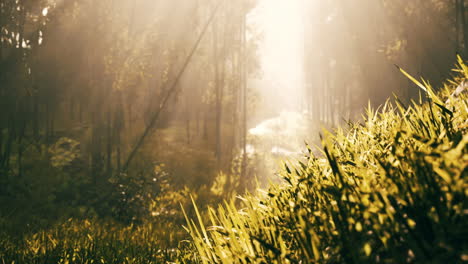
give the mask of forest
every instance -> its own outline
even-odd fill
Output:
[[[0,264],[59,263],[63,264],[238,263],[468,263],[468,0],[28,0],[0,0]]]

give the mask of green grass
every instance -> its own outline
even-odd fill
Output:
[[[466,198],[468,191],[468,97],[466,92],[457,97],[449,95],[456,86],[468,77],[468,68],[460,59],[456,77],[437,94],[428,85],[409,76],[426,93],[427,102],[413,102],[411,106],[405,106],[398,100],[394,103],[387,103],[378,110],[368,109],[363,122],[351,124],[346,128],[324,133],[322,155],[314,155],[311,149],[304,159],[285,165],[281,175],[284,180],[282,184],[272,184],[268,190],[246,195],[205,211],[190,212],[194,219],[187,217],[186,234],[181,234],[180,223],[149,221],[139,225],[127,226],[107,220],[69,220],[29,234],[14,236],[0,229],[0,264],[66,263],[73,264],[96,263],[130,264],[157,263],[449,263],[461,263],[468,260],[468,204]],[[176,241],[185,235],[191,240]]]
[[[333,133],[326,132],[323,138],[323,156],[314,156],[311,150],[306,158],[293,164],[285,165],[282,174],[284,184],[272,185],[267,192],[240,197],[241,206],[232,201],[208,210],[207,216],[198,215],[196,220],[187,219],[187,229],[193,240],[192,244],[198,254],[197,261],[201,263],[460,263],[468,260],[468,206],[466,198],[468,191],[468,98],[466,92],[457,97],[450,96],[450,92],[468,76],[468,68],[460,58],[457,76],[438,94],[426,83],[418,81],[403,71],[409,77],[421,88],[427,98],[427,102],[414,102],[409,106],[405,106],[397,99],[395,103],[387,103],[378,110],[368,109],[363,123],[350,124],[347,129],[338,129]]]
[[[71,219],[61,224],[58,224],[51,228],[30,234],[20,238],[15,238],[2,234],[0,241],[0,263],[23,263],[27,264],[42,263],[78,263],[82,264],[95,263],[120,263],[124,264],[137,263],[165,263],[169,260],[178,258],[182,251],[168,246],[169,241],[171,236],[175,236],[178,229],[170,225],[146,224],[138,226],[127,226],[111,221],[92,221],[84,220],[80,221]]]

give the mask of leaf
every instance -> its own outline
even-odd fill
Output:
[[[356,231],[361,232],[363,228],[362,229],[362,224],[359,222],[357,222],[355,226]]]
[[[426,86],[424,85],[408,73],[400,67],[397,65],[395,65],[399,70],[401,72],[409,79],[414,83],[420,88],[428,94],[429,98],[430,98],[435,102],[439,104],[442,104],[442,102],[436,95],[429,86],[425,82]]]
[[[447,114],[451,117],[453,117],[453,112],[449,110],[444,106],[438,103],[434,103],[440,108],[441,108],[442,111]]]
[[[400,72],[401,72],[414,83],[420,88],[426,92],[428,92],[428,89],[417,80],[404,70],[400,67],[397,65],[395,65]]]
[[[450,174],[446,171],[436,167],[433,168],[436,173],[444,180],[448,183],[450,184],[452,181]]]
[[[372,251],[372,249],[369,243],[367,243],[363,246],[365,247],[363,248],[366,255],[366,256],[370,256],[370,255]]]

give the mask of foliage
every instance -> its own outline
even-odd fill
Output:
[[[347,130],[337,129],[334,134],[327,132],[323,140],[323,156],[314,155],[310,147],[308,155],[294,166],[285,164],[282,173],[284,184],[272,184],[268,190],[226,202],[217,209],[210,208],[205,212],[195,207],[193,212],[187,211],[186,218],[191,241],[182,239],[181,220],[171,214],[176,210],[168,206],[178,203],[187,208],[188,189],[179,192],[165,191],[167,184],[159,185],[163,194],[156,197],[150,207],[153,217],[137,224],[126,225],[112,220],[69,220],[30,232],[23,236],[7,233],[9,223],[2,218],[0,222],[0,262],[5,263],[162,263],[300,263],[454,263],[466,260],[467,230],[466,200],[468,152],[468,103],[467,92],[459,89],[450,96],[450,91],[468,77],[468,68],[460,59],[460,76],[449,82],[441,93],[434,93],[426,83],[413,80],[428,92],[428,102],[414,102],[410,108],[398,101],[394,104],[386,103],[379,112],[368,108],[364,123],[350,124]],[[158,163],[151,168],[155,180],[163,182],[167,174],[164,164]],[[220,175],[219,188],[232,176]],[[112,178],[111,182],[121,182],[129,177]],[[126,191],[136,191],[140,188],[126,187]],[[75,142],[63,138],[63,142]],[[60,143],[59,149],[67,147]]]
[[[426,77],[431,83],[439,85],[450,76],[447,75],[453,64],[453,54],[459,53],[468,58],[466,39],[462,35],[468,36],[467,23],[462,22],[466,3],[465,0],[450,1],[444,0],[379,0],[363,0],[357,6],[354,0],[329,0],[325,1],[305,1],[307,8],[304,59],[306,90],[308,109],[316,121],[335,126],[343,123],[342,118],[357,120],[360,116],[361,110],[370,99],[373,106],[381,105],[394,92],[406,103],[418,97],[418,90],[411,87],[407,79],[391,66],[396,63],[401,65],[407,70]]]
[[[91,221],[87,220],[79,221],[70,219],[49,229],[39,231],[20,239],[1,234],[0,243],[0,262],[5,263],[26,263],[30,264],[39,263],[123,263],[163,263],[168,260],[173,259],[180,253],[175,249],[168,246],[168,233],[174,232],[174,226],[169,223],[148,223],[138,226],[124,226],[115,222]]]
[[[246,81],[257,74],[257,34],[246,25],[248,14],[256,5],[256,0],[225,1],[184,75],[174,96],[153,128],[150,121],[168,92],[167,84],[172,82],[194,41],[217,1],[205,0],[188,0],[180,1],[70,0],[0,1],[0,259],[2,263],[94,263],[156,263],[171,259],[190,262],[213,258],[218,254],[229,263],[229,251],[223,251],[228,244],[218,244],[214,255],[194,233],[194,243],[201,250],[198,255],[182,246],[178,251],[172,249],[184,235],[180,227],[185,220],[179,208],[188,208],[190,192],[197,192],[195,200],[201,207],[233,195],[237,191],[254,185],[253,175],[266,170],[259,165],[262,155],[244,155],[240,150],[249,141],[244,134],[248,120],[242,117],[254,111],[256,100]],[[354,124],[347,134],[340,132],[324,140],[330,165],[322,164],[325,160],[309,155],[306,164],[293,174],[289,168],[283,173],[289,186],[273,185],[268,195],[249,196],[245,213],[237,213],[235,201],[224,206],[230,217],[219,216],[211,209],[212,223],[225,226],[236,217],[248,225],[236,227],[255,248],[249,248],[247,259],[257,253],[256,261],[293,260],[368,260],[357,252],[352,253],[346,243],[339,242],[344,236],[374,259],[414,255],[416,259],[435,248],[446,251],[445,256],[458,256],[463,244],[450,248],[464,233],[452,233],[467,221],[456,206],[467,195],[456,191],[466,187],[460,169],[465,159],[449,160],[458,150],[465,155],[464,145],[466,96],[450,99],[446,106],[424,83],[418,84],[430,94],[433,103],[409,108],[388,105],[382,116],[370,110],[365,130]],[[422,42],[429,43],[430,35],[419,41],[410,41],[412,28],[375,40],[357,56],[343,62],[333,59],[342,55],[333,51],[332,43],[349,43],[360,47],[374,37],[378,23],[368,23],[370,29],[349,34],[334,34],[342,25],[331,23],[319,43],[328,49],[318,52],[312,47],[314,57],[337,63],[336,77],[349,70],[357,76],[373,78],[365,87],[359,80],[351,87],[355,97],[365,98],[355,87],[374,88],[383,82],[376,66],[370,73],[362,71],[380,59],[376,55],[364,60],[371,49],[375,54],[381,45],[387,58],[398,61]],[[415,230],[396,224],[390,213],[374,212],[380,198],[367,193],[367,188],[381,188],[384,202],[416,223]],[[322,84],[322,93],[312,95],[329,108],[327,114],[339,102],[349,100],[344,92],[337,102],[338,90]],[[415,8],[426,0],[420,0],[406,11],[408,19],[418,13],[421,21],[417,28],[427,28],[434,16],[433,3],[423,13]],[[441,55],[436,65],[445,66],[451,46],[439,44],[416,50]],[[149,127],[153,129],[127,170],[125,162],[139,137]],[[221,243],[224,233],[234,242],[242,238],[236,233],[211,227],[210,238]],[[428,166],[443,179],[428,183],[417,177]],[[438,30],[449,34],[455,25],[450,19]],[[415,66],[430,64],[435,59],[420,55]],[[440,6],[442,14],[437,21],[449,16],[451,5]],[[434,203],[434,213],[428,203],[441,192],[445,200]],[[439,232],[432,221],[436,219],[449,227]],[[366,199],[371,201],[361,207],[348,200]],[[387,15],[398,14],[399,5],[392,4]],[[327,210],[323,220],[309,210]],[[430,234],[432,224],[434,241],[427,244],[425,235]],[[429,211],[427,218],[414,218],[415,213]],[[352,40],[368,31],[373,33],[363,40]],[[402,244],[396,252],[387,249],[398,242]],[[345,219],[340,214],[344,209],[353,218]],[[356,26],[363,16],[357,15],[352,20]],[[400,186],[403,175],[412,180]],[[444,211],[444,202],[450,204],[452,211]],[[318,225],[318,221],[327,221],[332,227]],[[338,106],[356,109],[350,102]],[[243,251],[235,251],[232,256],[243,256]],[[340,175],[353,182],[340,182]],[[364,231],[347,230],[352,225]],[[330,13],[321,11],[326,22]],[[189,218],[199,212],[186,211]],[[459,177],[461,187],[451,177]],[[333,86],[346,87],[332,80]],[[202,226],[191,225],[192,232]],[[321,76],[330,76],[325,72],[316,72]],[[382,30],[380,35],[388,34],[389,30]],[[346,198],[342,203],[336,194]],[[385,172],[395,177],[382,177]],[[320,115],[316,120],[328,121]],[[395,197],[396,205],[387,197]],[[402,194],[411,189],[409,197]],[[62,220],[69,218],[93,220]],[[403,157],[403,150],[411,154]]]
[[[239,197],[242,209],[233,201],[227,202],[216,209],[210,208],[205,218],[200,215],[194,220],[187,219],[187,229],[192,237],[192,242],[197,254],[196,261],[202,263],[445,263],[458,263],[467,259],[468,237],[467,201],[468,151],[468,96],[466,92],[450,95],[450,91],[468,77],[468,68],[460,58],[458,71],[460,75],[450,82],[441,93],[435,94],[427,83],[422,84],[414,79],[427,92],[428,102],[415,102],[407,108],[397,99],[394,104],[388,102],[378,111],[369,108],[363,123],[350,124],[347,130],[337,129],[333,134],[327,132],[323,140],[322,156],[313,154],[311,148],[305,159],[294,165],[285,164],[282,174],[284,184],[272,185],[267,192]]]
[[[185,0],[181,2],[105,0],[99,2],[88,0],[58,1],[54,0],[22,1],[0,1],[0,216],[12,223],[8,229],[13,233],[30,225],[45,227],[63,218],[110,217],[121,222],[141,222],[154,213],[174,212],[186,199],[188,190],[209,190],[218,172],[229,167],[232,152],[238,152],[240,129],[229,129],[232,118],[239,121],[238,105],[240,100],[240,71],[235,69],[242,67],[243,45],[248,46],[249,56],[255,56],[254,40],[242,43],[244,16],[255,6],[255,0],[245,0],[234,3],[225,1],[199,46],[173,96],[153,127],[150,121],[168,93],[168,84],[172,83],[215,6],[212,0]],[[217,89],[225,92],[218,99],[218,111],[226,114],[218,118],[214,113],[216,101],[204,102],[203,94],[213,97]],[[222,146],[223,157],[215,161],[215,141],[230,142]],[[142,148],[135,148],[135,144],[148,127],[152,128]],[[161,164],[167,165],[161,173],[155,173],[154,167]],[[126,162],[134,149],[138,150],[131,163]],[[206,202],[210,200],[212,192],[204,192]],[[224,79],[214,88],[214,79]],[[216,62],[214,53],[221,54]],[[181,213],[175,218],[183,220]],[[215,67],[220,68],[216,76]]]

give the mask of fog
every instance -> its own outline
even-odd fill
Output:
[[[258,79],[259,84],[254,85],[259,91],[261,100],[260,111],[264,110],[268,110],[275,114],[279,114],[282,111],[296,111],[301,112],[304,108],[304,82],[303,78],[304,70],[304,63],[303,59],[304,55],[304,11],[302,1],[263,0],[259,2],[257,8],[251,12],[252,19],[251,26],[257,28],[263,37],[259,42],[258,54],[261,62],[261,75]]]
[[[366,107],[376,108],[395,97],[406,105],[420,98],[420,91],[394,65],[399,66],[417,78],[423,77],[435,87],[440,87],[451,74],[456,53],[468,57],[468,37],[465,2],[441,0],[196,0],[65,0],[0,1],[0,176],[1,215],[11,215],[13,219],[24,219],[24,226],[40,218],[46,224],[69,217],[111,218],[126,223],[142,222],[153,216],[162,224],[175,225],[185,221],[179,206],[192,204],[191,197],[203,207],[243,193],[267,187],[269,182],[277,180],[281,161],[301,159],[307,144],[321,145],[319,135],[351,122],[362,122]],[[176,235],[167,233],[167,244],[174,243]]]

